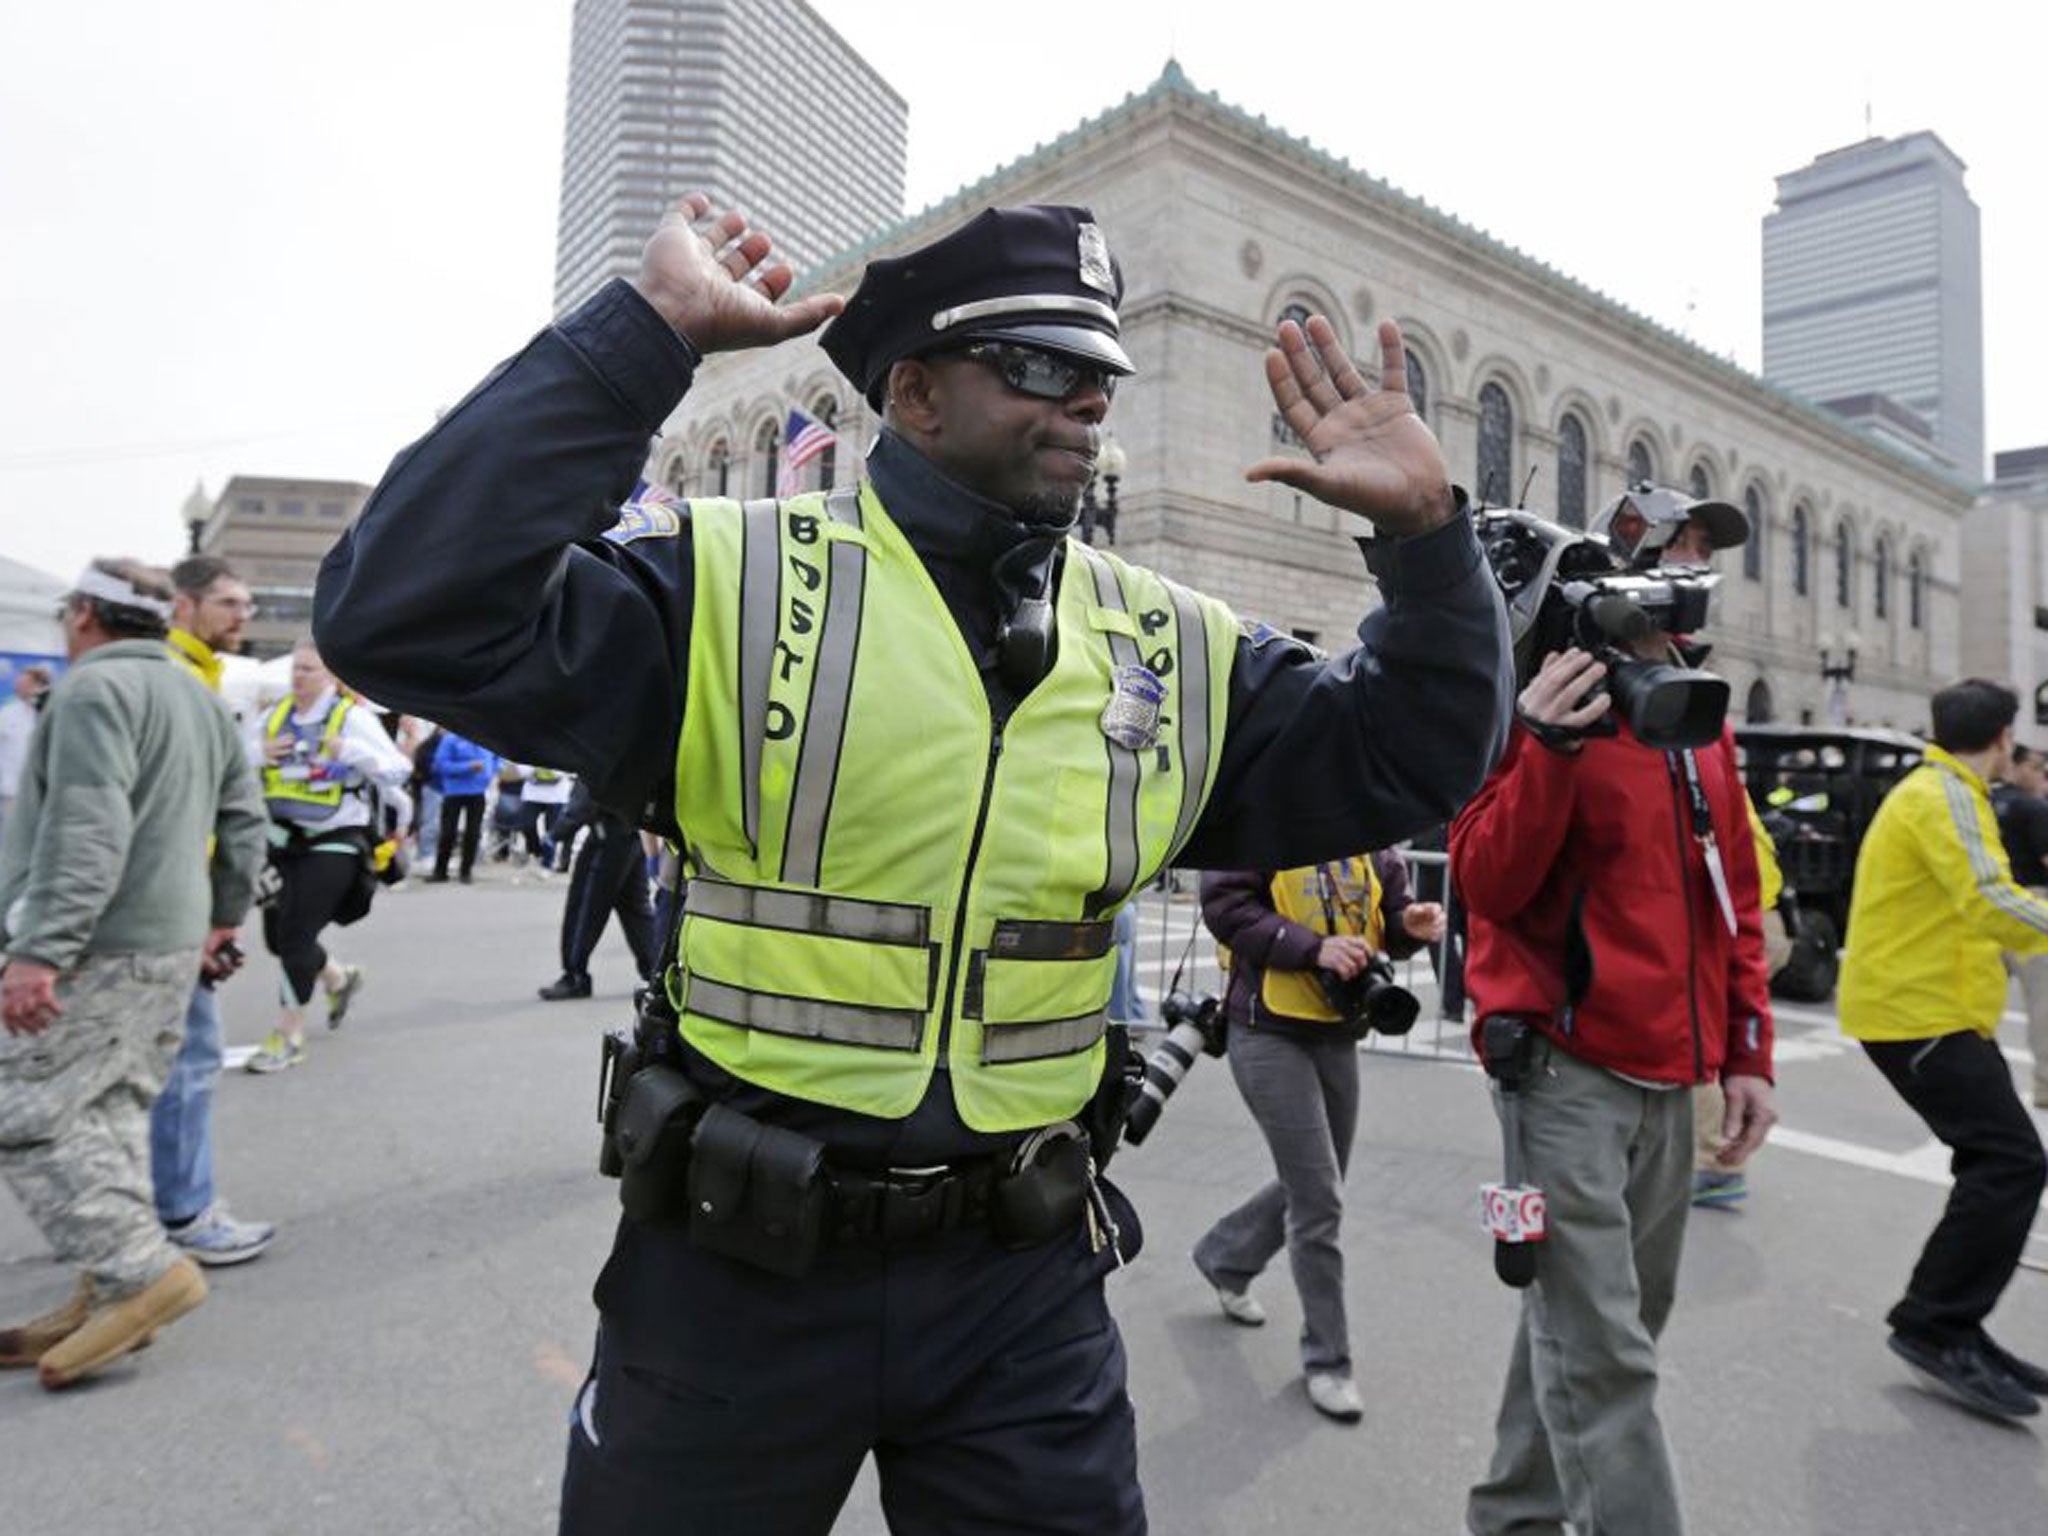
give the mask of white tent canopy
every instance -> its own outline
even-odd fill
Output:
[[[0,698],[10,691],[14,667],[24,660],[64,657],[65,651],[62,629],[55,616],[57,600],[71,587],[69,581],[0,555]]]

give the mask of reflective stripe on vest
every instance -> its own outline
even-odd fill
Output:
[[[347,786],[336,780],[325,780],[316,788],[309,780],[284,777],[278,765],[266,762],[263,774],[263,789],[274,815],[279,819],[311,823],[328,819],[340,805]],[[333,762],[332,751],[351,701],[338,695],[324,718],[318,737],[317,757],[323,762]],[[266,723],[265,740],[277,740],[288,727],[297,739],[299,733],[292,721],[293,701],[289,696],[277,705]]]
[[[978,1131],[1046,1125],[1076,1113],[1096,1085],[1114,963],[1110,918],[1192,833],[1215,776],[1237,625],[1224,607],[1070,540],[1055,588],[1055,663],[994,738],[981,674],[931,578],[866,484],[857,490],[771,502],[691,504],[697,597],[676,766],[676,816],[693,874],[670,991],[691,1044],[736,1076],[775,1091],[884,1118],[908,1116],[943,1060],[962,1119]],[[1111,742],[1100,726],[1118,667],[1140,665],[1160,676],[1158,739],[1134,749]]]

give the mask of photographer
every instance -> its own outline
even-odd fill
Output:
[[[1573,645],[1545,656],[1518,698],[1518,723],[1503,761],[1452,827],[1452,875],[1470,916],[1467,986],[1476,1008],[1475,1045],[1497,1032],[1515,1039],[1518,1059],[1498,1100],[1527,1181],[1548,1199],[1548,1223],[1514,1342],[1489,1476],[1472,1490],[1466,1514],[1472,1536],[1561,1529],[1568,1518],[1580,1536],[1673,1536],[1683,1529],[1671,1459],[1656,1408],[1656,1343],[1673,1301],[1694,1165],[1691,1086],[1719,1076],[1726,1099],[1718,1156],[1734,1166],[1761,1142],[1775,1118],[1770,1078],[1771,1024],[1760,926],[1758,870],[1729,730],[1697,749],[1647,747],[1606,687],[1609,666]],[[1624,496],[1606,514],[1613,553],[1633,570],[1701,566],[1748,535],[1740,509],[1644,489]],[[1627,643],[1636,659],[1670,660],[1676,638],[1653,626]]]
[[[1356,1422],[1364,1410],[1351,1376],[1339,1235],[1343,1180],[1356,1127],[1359,1097],[1358,1043],[1368,1024],[1358,1005],[1368,993],[1394,984],[1373,965],[1382,953],[1401,958],[1442,937],[1445,916],[1439,904],[1411,902],[1407,864],[1393,851],[1278,872],[1207,872],[1200,885],[1204,922],[1227,953],[1228,1055],[1233,1075],[1272,1151],[1278,1177],[1224,1217],[1199,1241],[1192,1256],[1231,1321],[1257,1327],[1266,1317],[1247,1287],[1285,1243],[1305,1317],[1301,1346],[1307,1394],[1320,1413],[1343,1422]]]

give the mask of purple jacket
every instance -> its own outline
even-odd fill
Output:
[[[1286,1026],[1291,1024],[1327,1031],[1327,1024],[1272,1013],[1260,997],[1266,968],[1302,971],[1313,969],[1323,936],[1280,915],[1272,905],[1271,886],[1275,871],[1215,871],[1203,873],[1200,890],[1203,920],[1213,937],[1232,951],[1225,1013],[1231,1025]],[[1384,951],[1395,958],[1407,957],[1422,946],[1401,927],[1400,914],[1413,900],[1406,861],[1396,850],[1381,850],[1371,855],[1382,887],[1380,906],[1385,925]]]

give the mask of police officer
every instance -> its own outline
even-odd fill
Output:
[[[1224,606],[1069,539],[1116,385],[1134,370],[1120,339],[1121,275],[1091,214],[1069,206],[990,210],[918,252],[871,264],[856,294],[780,302],[792,279],[760,232],[694,194],[663,219],[634,282],[615,282],[533,341],[400,458],[321,571],[315,607],[323,651],[360,687],[521,757],[573,768],[603,801],[652,815],[689,852],[690,895],[671,974],[688,1077],[708,1100],[690,1144],[688,1222],[624,1220],[598,1286],[599,1346],[574,1412],[561,1518],[564,1531],[825,1532],[870,1452],[895,1531],[1142,1532],[1124,1357],[1100,1278],[1138,1243],[1135,1217],[1114,1189],[1085,1179],[1033,1217],[1002,1196],[1042,1168],[1074,1169],[1075,1126],[1103,1079],[1115,911],[1165,864],[1282,867],[1396,839],[1449,813],[1481,780],[1504,735],[1510,681],[1501,604],[1433,438],[1409,407],[1397,329],[1382,325],[1377,390],[1342,355],[1327,321],[1283,325],[1266,367],[1275,403],[1313,455],[1253,467],[1378,525],[1368,556],[1386,601],[1340,658],[1239,627]],[[842,310],[824,347],[884,418],[858,490],[765,503],[618,507],[702,357],[810,332]]]

